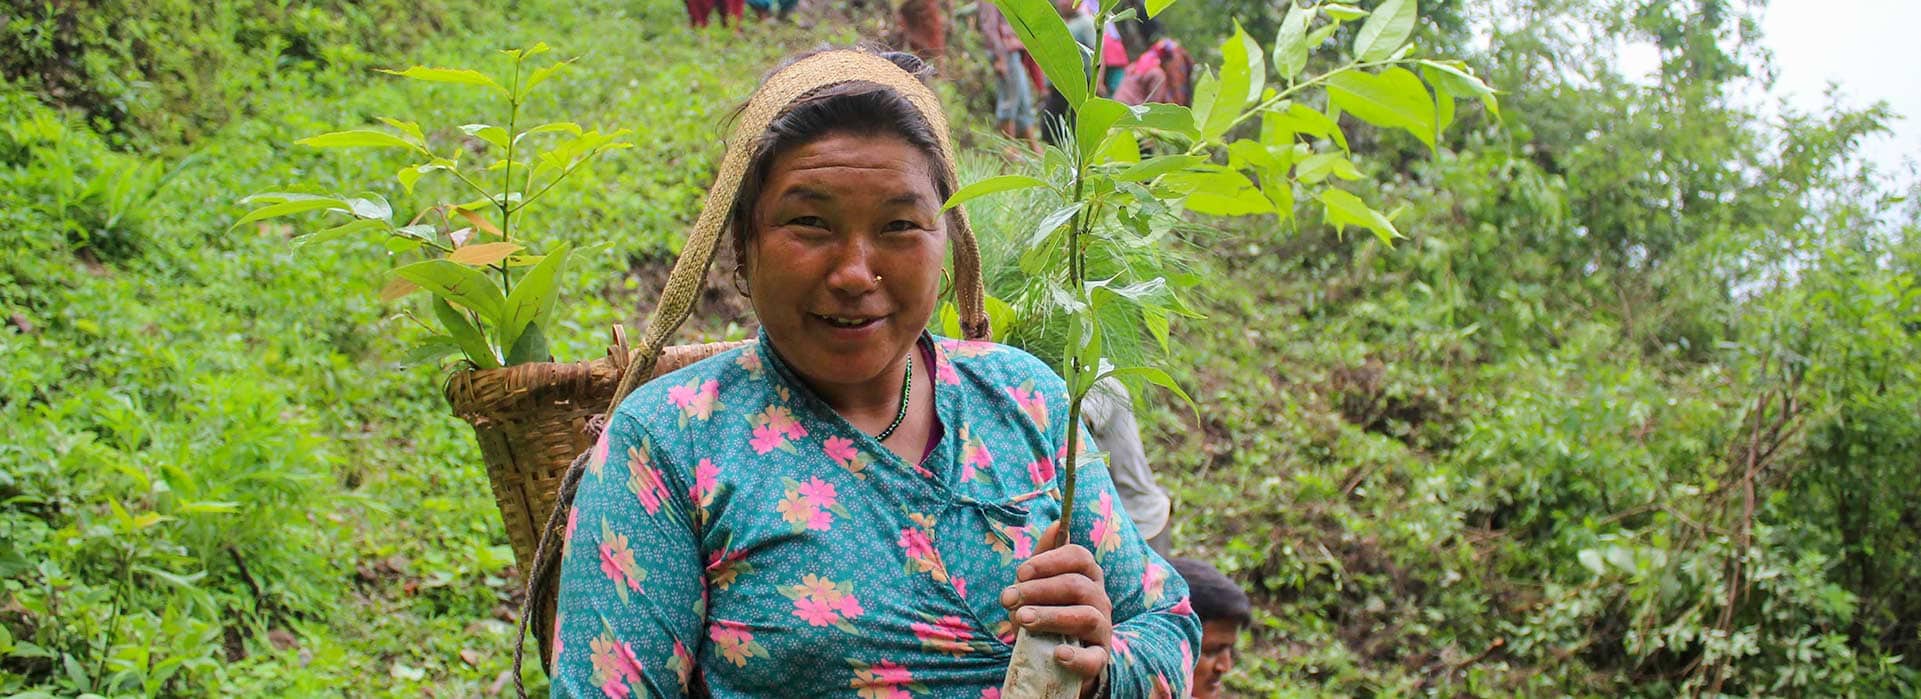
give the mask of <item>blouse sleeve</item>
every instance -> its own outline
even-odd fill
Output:
[[[705,580],[688,492],[677,469],[663,459],[655,441],[633,417],[618,413],[594,448],[568,520],[559,587],[552,690],[555,697],[645,696],[686,697],[705,622]]]
[[[1108,675],[1110,696],[1119,699],[1155,699],[1187,696],[1187,686],[1201,635],[1201,625],[1192,610],[1185,581],[1173,573],[1171,565],[1148,547],[1121,505],[1107,467],[1100,459],[1089,460],[1079,468],[1073,532],[1074,541],[1090,548],[1101,566],[1115,624]]]

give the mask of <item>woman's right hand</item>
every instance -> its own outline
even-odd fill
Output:
[[[1016,583],[1002,590],[1000,601],[1009,611],[1009,618],[1030,631],[1055,634],[1080,640],[1084,647],[1062,646],[1056,650],[1056,660],[1086,680],[1082,687],[1092,690],[1110,661],[1109,650],[1113,631],[1112,604],[1103,581],[1104,572],[1088,549],[1077,544],[1056,546],[1060,523],[1056,522],[1041,536],[1039,551],[1016,569]]]

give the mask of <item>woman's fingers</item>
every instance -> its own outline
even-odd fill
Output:
[[[1078,648],[1064,645],[1056,648],[1054,655],[1056,660],[1071,671],[1087,680],[1097,678],[1110,662],[1107,648],[1096,645]]]
[[[1079,573],[1068,573],[1054,576],[1019,582],[1004,589],[1000,598],[1002,605],[1011,610],[1024,606],[1061,606],[1086,605],[1104,609],[1110,608],[1111,604],[1101,584]]]
[[[1084,575],[1098,583],[1103,580],[1102,570],[1088,549],[1077,544],[1070,544],[1066,546],[1041,551],[1022,564],[1016,571],[1016,580],[1025,581],[1072,573]],[[1051,527],[1048,536],[1052,535]]]
[[[1031,631],[1049,633],[1078,639],[1090,645],[1105,646],[1111,639],[1113,633],[1108,613],[1089,605],[1070,606],[1024,606],[1014,612],[1013,617],[1017,623]]]
[[[1055,659],[1071,671],[1085,678],[1097,678],[1109,662],[1108,645],[1112,638],[1111,603],[1103,583],[1103,570],[1088,549],[1077,544],[1062,545],[1058,538],[1061,523],[1057,521],[1043,532],[1034,555],[1016,570],[1016,583],[1003,590],[1000,601],[1008,609],[1013,622],[1031,631],[1055,634],[1081,640],[1087,647],[1064,646],[1056,650]]]

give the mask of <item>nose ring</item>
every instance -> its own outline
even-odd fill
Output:
[[[883,281],[883,276],[877,274],[874,278],[874,282],[878,283]]]

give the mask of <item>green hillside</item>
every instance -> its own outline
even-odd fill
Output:
[[[1471,2],[1424,2],[1418,42],[1468,61],[1502,92],[1500,115],[1468,106],[1432,152],[1405,133],[1360,130],[1356,190],[1399,209],[1395,245],[1326,225],[1305,205],[1295,219],[1192,217],[1178,235],[1205,319],[1178,321],[1166,368],[1199,402],[1199,414],[1158,393],[1141,402],[1149,455],[1175,500],[1177,552],[1213,561],[1249,589],[1259,610],[1228,686],[1247,696],[1672,696],[1677,694],[1910,696],[1921,691],[1921,248],[1921,177],[1873,171],[1854,151],[1894,116],[1879,108],[1768,115],[1736,98],[1767,66],[1742,26],[1759,7],[1731,0],[1532,0],[1491,32]],[[466,696],[507,694],[520,582],[471,433],[440,396],[445,367],[408,361],[424,330],[414,306],[379,299],[392,262],[375,246],[295,244],[306,219],[234,224],[256,191],[368,191],[404,208],[454,197],[456,181],[426,178],[411,197],[392,177],[407,162],[386,151],[307,149],[296,139],[401,118],[426,126],[429,143],[463,144],[459,125],[505,119],[498,99],[465,86],[407,81],[372,70],[418,64],[499,70],[511,63],[496,50],[545,43],[573,62],[523,108],[528,117],[627,133],[634,147],[598,159],[516,223],[529,237],[579,246],[549,343],[563,361],[602,356],[613,324],[638,325],[710,183],[726,116],[784,54],[884,36],[889,11],[878,4],[808,3],[791,23],[689,32],[683,6],[662,0],[395,3],[143,0],[10,10],[0,40],[0,425],[0,696]],[[1263,2],[1180,0],[1163,17],[1201,62],[1216,66],[1233,17],[1270,44],[1280,17]],[[963,33],[944,93],[968,150],[965,177],[1035,169],[984,131],[979,66],[965,63]],[[1658,77],[1630,81],[1575,30],[1656,43],[1666,61]],[[727,292],[705,305],[685,339],[743,337],[752,319]],[[984,238],[1022,236],[1034,213],[1005,202],[977,210]]]

